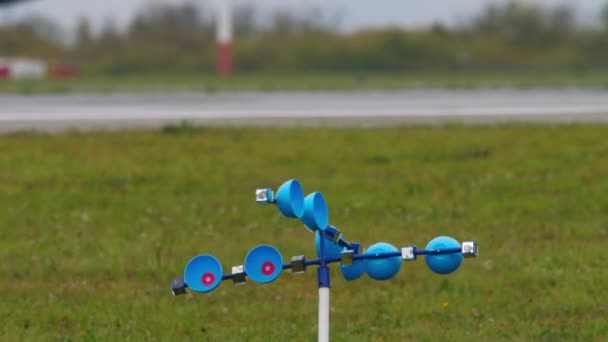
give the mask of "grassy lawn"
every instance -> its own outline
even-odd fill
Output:
[[[341,278],[336,264],[332,268],[331,336],[335,340],[372,341],[403,340],[428,341],[562,340],[605,341],[608,335],[608,126],[518,126],[474,127],[451,126],[377,129],[175,129],[162,132],[137,132],[47,135],[18,134],[0,137],[0,341],[107,340],[311,341],[316,339],[317,302],[316,273],[313,268],[303,275],[285,274],[268,286],[251,283],[236,288],[228,281],[211,293],[172,297],[168,280],[182,273],[187,260],[200,253],[214,254],[227,268],[241,263],[249,250],[261,242],[277,246],[285,258],[300,254],[314,257],[314,237],[299,221],[282,218],[275,208],[258,206],[253,199],[256,186],[276,187],[289,178],[299,178],[306,192],[322,191],[329,205],[330,223],[342,229],[347,239],[369,245],[382,240],[400,246],[412,243],[423,248],[435,235],[450,235],[459,240],[476,239],[480,245],[480,258],[465,260],[462,267],[449,277],[430,273],[423,260],[404,264],[399,274],[388,282],[377,282],[365,276],[349,284]]]
[[[374,73],[364,74],[344,73],[260,74],[236,74],[228,78],[219,78],[213,75],[158,75],[136,76],[85,76],[78,79],[68,80],[0,81],[0,93],[37,94],[41,93],[62,94],[73,92],[178,92],[188,91],[201,92],[236,91],[248,90],[259,91],[294,90],[355,90],[426,88],[447,88],[456,89],[479,88],[522,88],[551,87],[555,88],[574,87],[608,89],[608,70],[593,70],[589,71],[510,71],[448,72]]]

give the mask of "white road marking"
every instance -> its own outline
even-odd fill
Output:
[[[368,92],[280,93],[159,94],[78,95],[58,96],[0,96],[0,133],[27,129],[55,131],[76,128],[88,129],[107,128],[115,129],[145,127],[161,127],[166,124],[187,120],[199,124],[266,125],[352,125],[388,125],[413,122],[433,124],[458,121],[465,123],[485,123],[514,121],[547,122],[608,122],[608,91],[554,90],[510,91],[506,90],[456,91],[417,91]]]

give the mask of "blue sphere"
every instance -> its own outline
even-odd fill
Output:
[[[340,257],[342,249],[337,243],[334,243],[330,238],[326,237],[324,242],[325,252],[325,258],[336,258]],[[318,230],[315,235],[316,235],[315,240],[316,251],[319,258],[321,257],[320,248],[321,238],[321,234]]]
[[[395,257],[390,257],[375,259],[366,259],[366,266],[368,275],[375,280],[387,280],[391,278],[400,271],[401,263],[401,256],[393,256]],[[372,245],[365,251],[364,255],[371,255],[379,253],[400,252],[395,246],[384,242],[380,242]]]
[[[457,270],[461,264],[463,259],[462,253],[450,253],[452,254],[434,255],[425,255],[425,260],[428,267],[434,272],[440,274],[448,274]],[[460,248],[461,246],[457,240],[447,236],[439,236],[429,242],[426,247],[427,250],[431,250],[453,248]]]

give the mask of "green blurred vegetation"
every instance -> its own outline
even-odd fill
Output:
[[[275,188],[291,177],[300,179],[306,192],[322,191],[329,204],[330,222],[343,230],[347,239],[369,245],[378,241],[423,246],[435,236],[446,234],[461,240],[476,239],[480,245],[480,258],[466,260],[457,272],[448,276],[432,275],[422,260],[403,264],[400,273],[388,282],[375,282],[366,276],[347,284],[332,266],[331,336],[335,340],[371,341],[404,340],[429,341],[605,341],[608,337],[607,246],[608,240],[608,126],[565,126],[425,127],[366,129],[219,129],[172,126],[161,132],[135,132],[49,135],[19,134],[0,136],[0,291],[0,340],[7,341],[177,341],[295,341],[316,339],[317,297],[315,269],[298,276],[285,273],[273,284],[235,287],[228,281],[212,293],[172,297],[168,280],[181,273],[188,259],[200,253],[215,254],[226,267],[241,264],[248,250],[261,243],[274,244],[286,258],[296,255],[314,256],[314,236],[296,220],[283,218],[275,207],[256,205],[252,191],[261,185]]]
[[[388,90],[434,88],[463,89],[492,88],[515,88],[519,89],[538,88],[567,88],[571,87],[601,89],[608,89],[608,70],[598,71],[584,71],[562,70],[558,71],[535,71],[514,73],[505,71],[442,71],[383,73],[326,73],[320,72],[283,74],[265,73],[235,74],[228,78],[219,77],[214,74],[194,75],[159,75],[155,74],[101,75],[91,75],[79,78],[59,80],[52,79],[42,80],[15,80],[8,82],[0,82],[0,93],[9,93],[25,95],[46,94],[88,93],[143,92],[202,92],[211,93],[225,91],[257,91],[268,92],[286,90],[319,91],[334,90]]]
[[[339,20],[315,11],[298,14],[283,11],[275,12],[263,26],[253,6],[236,8],[234,53],[235,69],[241,73],[291,73],[324,72],[375,73],[379,72],[474,71],[500,70],[506,73],[532,70],[550,72],[561,70],[584,70],[594,72],[608,68],[608,5],[595,24],[580,23],[573,8],[563,5],[551,8],[515,1],[491,5],[469,20],[449,27],[438,24],[428,28],[410,29],[388,28],[348,33],[340,32],[335,25]],[[86,74],[97,75],[186,74],[214,74],[216,54],[213,15],[208,9],[191,4],[179,5],[153,4],[142,10],[132,21],[126,30],[119,30],[109,20],[100,33],[93,33],[86,17],[82,19],[76,30],[73,45],[61,44],[56,25],[44,18],[34,18],[0,30],[0,55],[39,56],[53,61],[73,63],[81,67]]]

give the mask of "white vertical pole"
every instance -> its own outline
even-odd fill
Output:
[[[217,70],[219,74],[225,76],[230,74],[232,70],[232,49],[233,21],[230,0],[217,0],[218,8],[216,33],[217,49]]]
[[[319,251],[320,264],[317,271],[318,275],[319,294],[318,323],[318,342],[329,342],[329,326],[330,304],[330,274],[329,269],[326,264],[326,259],[325,244],[326,234],[325,230],[320,230],[320,239],[321,241]]]
[[[326,287],[320,287],[319,290],[319,297],[318,336],[318,342],[329,342],[329,321],[330,289]]]
[[[216,32],[216,38],[218,44],[227,44],[231,43],[232,37],[232,20],[231,5],[230,0],[218,0],[218,12]]]

